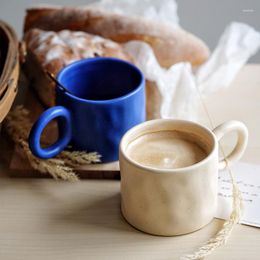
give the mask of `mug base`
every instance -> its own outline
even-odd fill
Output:
[[[208,221],[202,225],[193,229],[189,231],[179,232],[170,232],[164,231],[156,232],[145,229],[141,227],[139,227],[135,225],[130,221],[128,219],[125,215],[123,210],[122,207],[122,203],[121,205],[121,214],[126,222],[131,226],[137,230],[141,232],[149,235],[158,236],[168,237],[179,236],[193,233],[197,231],[198,231],[206,226],[211,223],[214,218],[214,217],[212,218]]]

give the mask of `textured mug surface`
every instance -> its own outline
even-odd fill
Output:
[[[133,65],[125,61],[114,58],[105,58],[100,57],[83,60],[75,62],[62,69],[56,79],[65,87],[66,91],[56,86],[56,106],[45,111],[39,118],[32,128],[29,138],[29,144],[33,154],[41,158],[50,158],[58,154],[69,144],[72,146],[73,150],[85,150],[90,152],[95,151],[101,155],[101,162],[108,162],[118,160],[118,152],[120,139],[126,131],[145,120],[145,101],[144,78],[140,70]],[[57,142],[48,148],[42,148],[40,144],[40,137],[43,130],[48,123],[55,118],[58,118],[59,132],[59,138]]]
[[[178,235],[192,232],[201,228],[207,224],[213,219],[217,204],[218,170],[226,168],[226,160],[230,164],[239,159],[242,155],[246,147],[248,136],[247,129],[243,123],[236,121],[230,121],[219,126],[212,131],[198,124],[189,121],[160,119],[146,122],[135,127],[128,131],[121,140],[120,149],[121,194],[121,211],[126,220],[132,225],[138,229],[151,234],[166,236]],[[207,153],[207,157],[199,162],[187,167],[172,169],[160,169],[142,165],[131,159],[126,152],[128,145],[139,137],[151,133],[161,131],[171,131],[173,130],[181,131],[191,135],[194,140],[196,139],[203,143]],[[226,158],[219,162],[218,149],[218,141],[222,136],[231,131],[236,131],[238,135],[237,143],[233,151]]]

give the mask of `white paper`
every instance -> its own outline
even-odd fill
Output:
[[[199,101],[198,90],[196,89],[195,80],[190,63],[179,63],[166,70],[160,66],[151,47],[146,43],[138,41],[131,41],[123,45],[124,49],[132,56],[136,65],[141,69],[144,74],[146,79],[156,82],[162,97],[161,112],[161,118],[180,118],[189,120],[193,120],[197,116],[197,111],[196,109]],[[191,105],[194,109],[190,110]]]
[[[200,67],[196,74],[196,78],[197,84],[202,94],[207,95],[229,85],[235,77],[239,71],[249,58],[257,52],[260,46],[260,33],[256,31],[251,27],[242,23],[232,22],[226,29],[221,37],[219,42],[216,48],[207,62]]]
[[[117,0],[102,0],[91,4],[91,5],[110,12],[119,14],[124,15],[133,16],[137,16],[145,18],[149,20],[166,23],[174,26],[178,26],[179,22],[179,18],[177,12],[177,4],[175,0]]]
[[[146,78],[156,82],[162,96],[161,113],[161,118],[176,118],[197,121],[198,110],[198,106],[201,96],[206,97],[212,93],[217,91],[224,87],[228,86],[248,59],[257,52],[260,46],[260,33],[256,31],[251,27],[247,25],[239,23],[232,23],[225,31],[221,37],[219,44],[206,63],[200,66],[194,74],[191,68],[191,65],[187,63],[179,63],[172,66],[168,69],[161,68],[158,63],[151,47],[145,43],[136,41],[127,43],[125,46],[126,51],[132,55],[136,64],[143,72]]]
[[[258,227],[260,227],[260,165],[244,163],[241,162],[232,167],[233,172],[240,191],[241,191],[243,199],[244,208],[241,223]],[[227,219],[231,213],[232,207],[232,185],[227,171],[220,171],[219,174],[218,204],[218,208],[215,217],[223,219]]]

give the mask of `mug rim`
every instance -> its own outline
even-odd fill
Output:
[[[78,101],[86,103],[99,104],[109,104],[118,102],[126,99],[132,96],[143,88],[145,79],[144,80],[144,76],[142,72],[138,67],[131,63],[122,59],[111,57],[90,57],[92,58],[87,58],[75,61],[69,64],[64,67],[58,72],[57,77],[58,83],[67,71],[72,69],[74,67],[82,65],[82,64],[93,63],[101,61],[109,61],[113,62],[122,63],[128,66],[130,69],[135,71],[140,77],[140,81],[138,85],[135,89],[124,95],[112,99],[98,100],[94,100],[82,98],[63,90],[57,85],[56,84],[56,89],[57,89],[70,98],[74,99]],[[64,88],[67,90],[65,86]]]
[[[168,174],[180,172],[184,172],[189,170],[193,170],[208,162],[212,158],[217,147],[218,142],[216,137],[212,131],[209,128],[198,123],[187,120],[175,119],[153,119],[155,120],[150,120],[140,124],[132,128],[125,133],[120,142],[119,151],[119,156],[123,156],[126,161],[131,164],[145,171],[146,172],[158,173],[158,172],[166,174]],[[198,162],[194,164],[185,167],[175,168],[157,168],[149,166],[146,166],[139,163],[129,157],[126,152],[127,145],[131,142],[127,141],[127,140],[131,135],[132,133],[143,128],[148,125],[157,125],[164,122],[177,122],[185,124],[194,125],[202,129],[208,133],[212,138],[214,141],[213,140],[213,145],[210,151],[205,158]],[[124,148],[122,147],[125,146]]]

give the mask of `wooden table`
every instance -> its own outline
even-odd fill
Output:
[[[215,220],[203,229],[188,235],[173,237],[160,237],[148,235],[136,230],[125,222],[120,213],[120,181],[85,180],[78,183],[71,183],[59,182],[49,179],[11,179],[7,177],[1,177],[0,184],[0,260],[39,260],[60,259],[64,260],[99,259],[177,259],[183,254],[191,252],[216,233],[222,224],[222,220]],[[208,98],[207,103],[211,114],[216,124],[231,119],[243,120],[248,126],[250,134],[249,146],[243,160],[247,162],[260,163],[260,65],[249,65],[244,68],[230,87]],[[218,249],[207,259],[260,259],[260,229],[243,225],[238,225],[234,230],[231,238],[226,245]],[[224,140],[226,150],[232,145],[232,137],[228,140]],[[0,166],[1,176],[5,176],[5,170]]]

